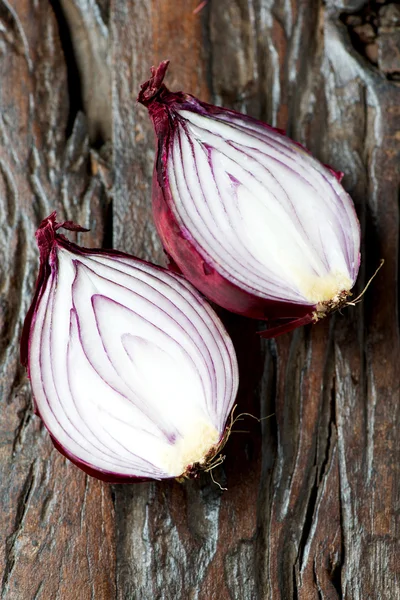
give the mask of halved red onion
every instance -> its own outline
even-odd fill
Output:
[[[138,100],[148,108],[158,139],[158,145],[153,186],[153,206],[156,225],[166,251],[188,279],[211,300],[231,311],[260,319],[285,319],[284,325],[266,332],[273,335],[319,319],[345,303],[356,280],[360,259],[360,229],[352,200],[340,184],[341,175],[319,162],[302,146],[286,137],[282,132],[250,117],[202,102],[187,93],[169,91],[163,83],[168,64],[166,60],[153,70],[151,79],[142,85]]]
[[[87,231],[71,222],[57,223],[54,213],[43,221],[36,234],[40,255],[40,268],[35,296],[25,321],[21,344],[21,361],[27,367],[36,408],[58,449],[86,472],[109,481],[129,481],[134,478],[159,479],[189,475],[206,466],[218,452],[224,436],[226,422],[234,402],[238,385],[238,366],[232,342],[216,314],[194,288],[180,276],[121,252],[86,249],[73,244],[56,231],[61,228],[77,231]]]

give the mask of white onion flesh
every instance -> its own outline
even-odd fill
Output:
[[[179,277],[132,258],[92,253],[77,254],[57,245],[57,266],[48,279],[30,330],[29,371],[34,397],[40,414],[51,434],[67,452],[94,469],[123,476],[159,479],[183,475],[190,464],[203,461],[206,454],[220,441],[237,392],[238,380],[237,362],[231,341],[215,313],[190,284]]]
[[[341,292],[352,288],[357,276],[359,261],[360,229],[352,201],[334,175],[304,150],[285,137],[254,122],[245,121],[228,113],[210,117],[193,111],[176,109],[176,129],[168,160],[168,175],[177,221],[195,238],[198,250],[209,264],[230,280],[249,292],[267,299],[287,301],[296,304],[315,304],[332,300]]]

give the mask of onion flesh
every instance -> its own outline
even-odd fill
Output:
[[[210,299],[231,311],[261,319],[285,320],[282,329],[286,330],[304,322],[315,321],[345,303],[356,280],[360,261],[360,229],[352,200],[340,183],[341,175],[319,162],[303,147],[286,137],[282,132],[248,116],[204,103],[188,94],[170,92],[163,83],[168,61],[152,71],[152,78],[143,85],[138,100],[148,108],[158,139],[158,145],[153,186],[153,206],[156,225],[165,249],[184,275]]]
[[[178,275],[122,253],[81,248],[57,233],[59,228],[84,231],[72,222],[58,223],[54,213],[43,221],[36,235],[40,253],[40,269],[35,296],[25,321],[21,345],[21,360],[28,370],[37,411],[50,433],[57,448],[88,473],[109,481],[130,481],[134,479],[161,479],[188,475],[208,464],[217,453],[224,437],[225,425],[236,395],[238,383],[238,367],[232,343],[221,322],[209,305],[188,282]]]

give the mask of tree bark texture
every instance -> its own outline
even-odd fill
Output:
[[[200,4],[195,0],[0,0],[0,422],[0,542],[1,598],[9,600],[188,600],[292,600],[298,599],[395,600],[400,598],[399,443],[400,349],[398,311],[399,243],[400,75],[400,11],[396,3],[383,0],[215,0]],[[162,264],[163,254],[151,217],[151,179],[154,156],[154,136],[146,110],[135,103],[140,84],[148,78],[150,67],[166,57],[172,60],[166,84],[173,90],[182,89],[209,101],[242,111],[282,128],[323,161],[344,172],[344,185],[354,199],[363,231],[361,272],[355,293],[360,292],[383,257],[386,261],[361,303],[317,324],[264,343],[255,335],[259,324],[233,315],[223,315],[238,351],[241,373],[239,410],[262,418],[261,423],[248,417],[226,444],[226,462],[213,475],[228,491],[222,492],[206,474],[193,481],[111,486],[88,477],[53,450],[48,434],[33,412],[28,380],[17,356],[22,323],[30,302],[38,264],[34,233],[41,219],[56,209],[60,219],[71,219],[91,229],[83,245],[111,246]]]

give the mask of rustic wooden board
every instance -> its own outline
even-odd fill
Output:
[[[399,404],[400,388],[398,307],[400,107],[398,38],[400,29],[395,5],[383,0],[210,0],[196,13],[199,0],[53,0],[0,0],[0,347],[0,562],[2,573],[2,598],[14,600],[87,599],[151,600],[302,599],[392,600],[400,597],[399,548]],[[160,263],[164,257],[151,218],[150,201],[154,138],[146,110],[135,102],[139,86],[148,76],[150,66],[166,58],[172,60],[167,83],[173,89],[184,89],[204,99],[243,111],[283,128],[325,162],[345,173],[344,184],[354,198],[363,230],[363,262],[357,289],[361,290],[383,256],[385,264],[362,303],[317,325],[262,344],[256,336],[257,323],[224,314],[238,351],[242,377],[238,408],[266,418],[260,423],[249,418],[227,444],[225,464],[214,475],[229,490],[223,493],[206,475],[184,484],[173,482],[110,486],[87,477],[54,451],[45,430],[33,414],[28,383],[18,360],[18,340],[38,266],[33,232],[42,218],[56,208],[61,216],[93,228],[84,245],[112,245]]]
[[[0,245],[2,258],[0,268],[1,303],[0,308],[0,393],[1,397],[0,430],[1,507],[0,516],[0,563],[2,567],[2,598],[19,599],[38,598],[107,598],[115,595],[115,563],[109,559],[114,555],[114,511],[109,490],[96,481],[89,478],[69,464],[54,450],[47,434],[37,418],[33,417],[29,386],[18,360],[18,347],[22,321],[28,307],[37,269],[37,253],[34,242],[35,228],[42,217],[56,208],[60,214],[95,226],[91,241],[95,245],[102,242],[105,195],[100,179],[88,175],[89,145],[83,118],[77,118],[68,141],[65,136],[68,118],[67,74],[56,21],[50,3],[24,0],[0,3],[1,84],[0,101],[0,208]]]

